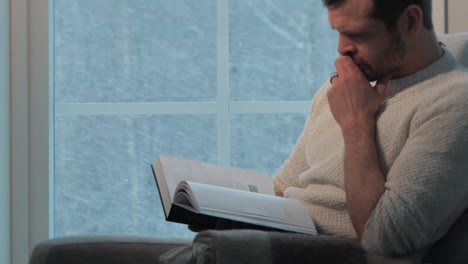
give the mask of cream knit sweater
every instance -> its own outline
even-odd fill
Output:
[[[444,55],[438,60],[419,72],[390,82],[386,97],[376,118],[376,139],[381,169],[386,178],[386,190],[368,220],[362,242],[365,248],[384,255],[402,255],[423,250],[443,236],[468,205],[468,71],[457,64],[450,52],[446,50]],[[316,93],[311,106],[309,118],[289,158],[274,177],[275,190],[284,192],[285,197],[300,200],[309,211],[320,233],[352,238],[357,238],[346,207],[343,164],[344,154],[344,145],[341,130],[331,114],[326,94],[329,84],[328,79],[325,85]]]

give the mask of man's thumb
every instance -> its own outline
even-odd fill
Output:
[[[375,88],[378,93],[380,96],[384,96],[388,86],[390,79],[391,81],[392,74],[388,74],[388,75],[381,79],[376,83]]]

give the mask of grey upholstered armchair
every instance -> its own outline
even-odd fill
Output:
[[[364,263],[368,261],[374,263],[384,263],[388,260],[390,264],[395,262],[390,259],[377,259],[363,251],[359,246],[353,242],[330,237],[322,236],[310,238],[291,239],[288,234],[279,234],[271,231],[271,241],[277,241],[266,246],[281,248],[285,253],[296,257],[295,261],[284,261],[285,257],[278,253],[274,253],[266,260],[260,262],[256,260],[266,256],[260,255],[256,256],[236,255],[234,251],[230,252],[229,247],[242,243],[246,246],[251,247],[265,248],[266,245],[253,245],[249,243],[259,236],[265,236],[267,232],[254,230],[242,230],[240,231],[210,231],[200,233],[195,239],[194,243],[200,243],[208,246],[204,248],[206,254],[211,254],[211,263],[226,263],[225,259],[231,259],[233,263],[294,263],[305,262],[313,257],[313,263]],[[30,264],[127,264],[136,263],[140,264],[159,263],[159,256],[163,253],[177,247],[191,245],[192,241],[187,239],[176,239],[149,237],[119,236],[76,236],[72,237],[57,238],[41,242],[35,247],[30,260]],[[468,263],[468,220],[468,208],[447,235],[430,250],[425,260],[431,263]],[[444,35],[439,38],[462,64],[468,67],[468,33]],[[223,247],[219,246],[221,244],[228,245]]]

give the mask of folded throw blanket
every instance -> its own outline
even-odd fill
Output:
[[[221,264],[242,263],[268,264],[273,263],[342,263],[357,264],[368,263],[368,256],[356,241],[349,240],[328,236],[315,236],[293,233],[252,230],[225,230],[221,231],[211,230],[201,232],[196,236],[192,245],[187,246],[175,249],[161,256],[160,261],[167,264],[191,263],[202,264],[223,263]]]

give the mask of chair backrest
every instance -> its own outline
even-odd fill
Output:
[[[447,34],[438,36],[439,40],[445,44],[448,50],[452,51],[451,52],[458,61],[461,64],[466,67],[468,67],[468,32],[463,32],[465,33]]]
[[[445,236],[432,247],[425,260],[431,263],[468,263],[468,207],[463,214],[458,219]],[[468,68],[468,31],[467,33],[463,33],[443,35],[438,36],[439,40],[444,43],[458,61],[459,63]]]
[[[446,264],[457,263],[468,263],[468,209],[467,209],[451,228],[447,234],[433,246],[425,258],[429,263],[442,263]]]

